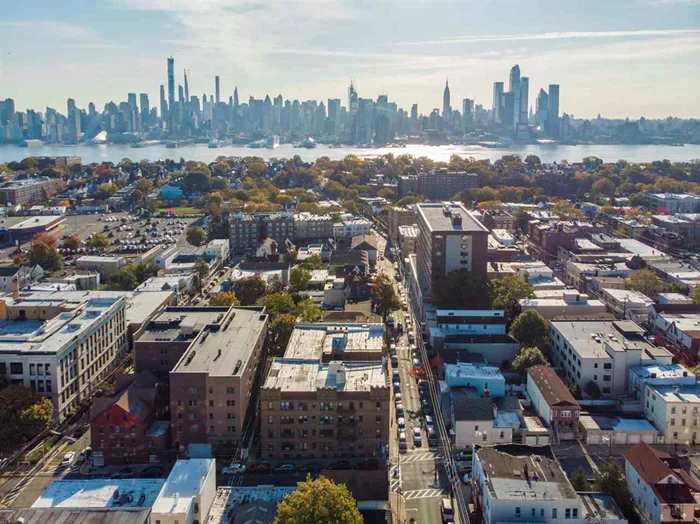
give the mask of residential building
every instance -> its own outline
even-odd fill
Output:
[[[229,311],[230,307],[171,306],[164,309],[143,326],[135,335],[134,346],[134,365],[137,373],[147,371],[165,379],[197,336],[204,330],[217,328],[221,326]]]
[[[641,442],[652,444],[656,443],[658,432],[655,427],[646,420],[634,418],[623,418],[615,416],[594,414],[581,414],[579,420],[579,428],[582,433],[581,440],[590,445],[620,445],[635,444]]]
[[[401,198],[408,195],[418,195],[418,175],[404,175],[399,177],[398,188],[398,193]]]
[[[314,458],[353,455],[387,457],[391,416],[389,384],[385,364],[381,362],[343,362],[335,361],[325,364],[316,359],[275,358],[260,393],[261,423],[261,456],[271,459]]]
[[[643,441],[624,452],[626,480],[635,503],[645,521],[651,524],[674,523],[695,523],[695,514],[698,509],[698,499],[700,495],[700,487],[680,465],[677,458],[670,454],[653,448]]]
[[[295,239],[301,239],[305,240],[312,239],[326,239],[333,237],[333,218],[329,215],[317,215],[307,212],[302,212],[294,214]]]
[[[479,396],[494,398],[505,397],[505,379],[499,368],[495,366],[480,364],[458,362],[455,364],[444,363],[444,379],[446,383],[450,388],[463,387],[470,387],[475,389]]]
[[[293,240],[295,236],[295,223],[294,214],[287,212],[280,212],[272,213],[263,212],[259,213],[244,213],[234,214],[230,219],[230,251],[237,254],[255,251],[261,241],[267,238],[271,238],[280,246],[284,246],[287,239]]]
[[[225,264],[228,260],[230,251],[229,241],[225,239],[214,239],[204,246],[203,254],[207,256],[216,258],[221,264]]]
[[[388,231],[391,239],[395,242],[399,237],[399,228],[402,226],[407,226],[416,224],[417,220],[416,214],[412,205],[410,208],[390,207],[387,214]]]
[[[657,385],[647,384],[643,392],[644,415],[656,428],[662,436],[662,442],[668,444],[676,444],[695,445],[698,440],[700,409],[700,383],[691,385]]]
[[[90,412],[91,445],[93,452],[93,465],[98,466],[104,465],[136,463],[148,463],[151,456],[158,457],[167,447],[169,432],[169,422],[156,420],[163,413],[165,408],[161,386],[168,386],[159,382],[153,374],[145,372],[135,375],[118,375],[114,397],[100,397],[94,399]]]
[[[450,389],[451,401],[451,430],[455,436],[455,449],[461,450],[471,448],[476,444],[481,445],[503,444],[512,443],[514,430],[520,428],[520,420],[516,414],[509,412],[499,413],[491,397],[481,397],[474,387],[454,387]]]
[[[419,278],[425,281],[429,293],[434,282],[450,272],[465,269],[486,279],[488,230],[460,203],[420,203],[417,207],[419,233],[416,248]]]
[[[495,210],[488,210],[483,213],[483,223],[489,230],[500,229],[505,230],[511,233],[516,231],[517,227],[515,215],[506,210],[501,210],[497,209]]]
[[[377,238],[373,235],[360,235],[352,237],[350,247],[351,251],[366,251],[371,266],[376,265],[377,257]]]
[[[693,367],[698,361],[698,357],[700,353],[700,306],[693,304],[660,304],[652,307],[650,318],[653,327],[656,342],[664,346],[676,356],[682,362]]]
[[[567,382],[586,391],[591,381],[599,387],[604,398],[613,398],[626,392],[628,369],[634,366],[655,364],[664,365],[671,364],[672,356],[666,349],[650,344],[644,337],[645,330],[631,321],[583,320],[551,320],[550,325],[550,338],[553,349],[552,356],[552,364],[559,369]]]
[[[646,207],[652,210],[663,209],[671,214],[686,213],[696,213],[700,212],[700,196],[687,193],[653,193],[649,192],[644,194]]]
[[[561,298],[542,298],[520,299],[519,303],[523,312],[532,309],[540,313],[544,318],[549,320],[558,316],[573,316],[602,313],[606,313],[606,307],[604,303],[599,300],[592,299],[586,294],[582,294],[575,290],[564,290],[561,295]]]
[[[32,277],[32,268],[28,267],[4,266],[0,266],[0,293],[4,294],[12,292],[15,287],[22,288],[29,284],[34,280]]]
[[[42,197],[48,198],[63,190],[64,186],[62,178],[35,177],[21,180],[17,179],[5,183],[0,185],[0,204],[6,205],[11,204],[18,205],[23,205],[34,201]]]
[[[354,362],[365,362],[380,361],[385,357],[384,324],[380,323],[360,324],[323,322],[325,323],[300,323],[296,325],[289,339],[284,355],[286,359],[316,359],[324,363],[335,361]]]
[[[634,290],[603,288],[600,294],[602,300],[609,309],[619,318],[630,320],[642,324],[646,324],[649,319],[649,315],[654,301],[639,291]]]
[[[552,368],[544,365],[538,365],[527,369],[527,392],[534,410],[559,437],[568,436],[574,436],[578,431],[578,424],[581,408],[565,384]]]
[[[216,495],[216,460],[209,458],[194,458],[185,460],[178,460],[175,464],[156,499],[153,504],[151,514],[151,522],[157,524],[186,524],[198,522],[202,523],[207,522],[208,516]]]
[[[53,401],[55,418],[62,421],[71,410],[89,398],[95,386],[124,356],[128,348],[125,314],[127,297],[103,297],[95,293],[78,292],[83,297],[77,302],[70,301],[60,296],[54,298],[49,294],[37,294],[37,297],[6,299],[0,324],[0,374],[13,384],[20,384]]]
[[[548,446],[531,447],[515,446],[485,446],[476,448],[472,456],[474,487],[478,508],[482,513],[484,524],[519,521],[556,524],[583,524],[592,520],[605,524],[627,524],[620,510],[609,496],[599,493],[577,493]]]
[[[419,173],[417,177],[417,194],[423,195],[429,199],[434,201],[451,200],[456,194],[465,189],[479,188],[480,178],[477,173],[471,173],[463,171],[451,171],[446,168],[426,172]]]
[[[341,221],[333,224],[333,237],[337,239],[350,239],[357,236],[365,235],[369,235],[373,224],[367,219],[358,217]]]
[[[209,443],[215,448],[221,445],[237,445],[242,435],[242,429],[249,412],[255,378],[259,377],[262,348],[267,332],[268,317],[263,307],[232,307],[219,322],[200,331],[170,373],[170,406],[172,438],[176,448],[181,449],[192,443]]]
[[[402,259],[407,258],[409,254],[416,254],[416,245],[418,236],[420,233],[417,225],[413,224],[411,225],[401,225],[398,229],[398,243],[400,250]]]
[[[500,365],[505,361],[511,361],[515,356],[519,344],[514,338],[507,334],[507,328],[504,310],[436,310],[434,318],[429,321],[427,326],[428,340],[433,350],[442,354],[443,358],[452,351],[465,350],[471,353],[478,354],[491,364]]]
[[[637,366],[629,368],[628,383],[628,392],[633,393],[641,399],[644,393],[644,389],[647,384],[657,386],[665,385],[670,386],[679,386],[694,385],[696,382],[696,378],[693,372],[681,364],[672,363],[665,365],[652,364],[643,366]]]

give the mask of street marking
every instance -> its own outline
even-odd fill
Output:
[[[400,459],[400,463],[432,462],[438,461],[439,462],[443,460],[439,453],[433,452],[413,452],[413,453],[401,456]]]
[[[9,506],[20,494],[27,485],[32,481],[32,477],[27,476],[22,479],[12,490],[3,497],[1,503],[5,506]]]
[[[402,474],[400,465],[394,465],[389,468],[390,490],[394,492],[400,492],[402,488]]]
[[[434,498],[443,497],[447,495],[447,491],[440,489],[424,489],[420,490],[416,490],[406,491],[403,493],[405,500],[411,500],[427,498]]]

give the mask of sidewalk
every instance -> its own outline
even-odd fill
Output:
[[[402,495],[396,492],[389,492],[389,505],[391,509],[392,519],[392,524],[406,524],[407,522],[406,504],[405,499]]]

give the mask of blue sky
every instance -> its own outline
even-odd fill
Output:
[[[221,75],[222,96],[229,97],[237,84],[241,99],[281,93],[285,98],[314,99],[341,98],[346,105],[348,79],[355,78],[360,96],[374,98],[383,92],[407,110],[415,101],[424,115],[441,105],[445,77],[449,77],[454,108],[466,97],[490,107],[493,81],[507,81],[509,68],[517,62],[524,76],[529,76],[531,106],[540,88],[552,83],[561,84],[561,110],[582,117],[631,117],[700,116],[700,0],[89,0],[34,0],[30,2],[6,2],[0,20],[0,98],[14,97],[18,108],[32,107],[43,110],[47,105],[65,111],[67,97],[74,97],[81,108],[93,100],[101,109],[105,102],[126,100],[126,92],[148,92],[152,105],[157,103],[160,84],[166,84],[166,56],[175,56],[177,83],[182,83],[183,68],[189,68],[191,94],[213,93],[215,74]]]

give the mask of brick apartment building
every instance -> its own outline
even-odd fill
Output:
[[[53,179],[46,177],[39,177],[20,180],[15,179],[0,186],[0,204],[24,204],[32,202],[43,196],[50,197],[59,192],[64,188],[64,182],[60,179]]]
[[[252,411],[257,385],[254,380],[260,377],[262,371],[260,367],[262,350],[267,331],[268,318],[263,307],[232,307],[219,322],[205,327],[192,340],[190,345],[170,373],[170,405],[172,440],[177,450],[181,449],[192,443],[210,443],[215,448],[221,445],[236,445],[240,439],[246,418]]]
[[[233,215],[230,219],[230,248],[232,253],[244,253],[254,251],[263,240],[270,238],[276,242],[278,246],[283,246],[286,239],[294,240],[295,236],[295,222],[293,214],[288,212],[278,212],[276,213],[244,213]]]

